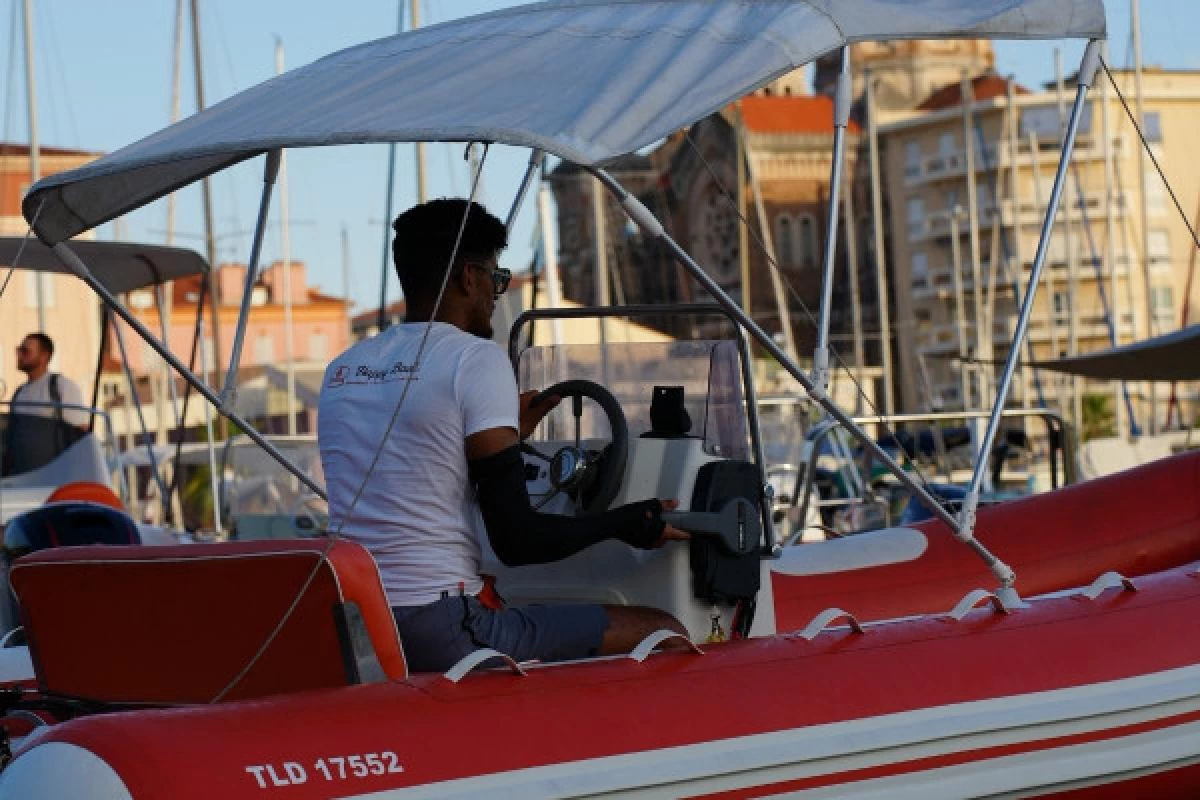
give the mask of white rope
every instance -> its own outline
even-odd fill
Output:
[[[333,531],[327,534],[328,541],[316,563],[282,617],[246,665],[210,702],[215,704],[227,696],[259,662],[292,616],[315,579],[337,540],[338,535],[361,497],[377,465],[385,445],[405,403],[410,388],[419,368],[423,353],[452,272],[489,150],[489,146],[485,144],[479,167],[475,174],[467,204],[430,318],[423,333],[412,369],[407,375],[403,390],[369,466],[349,506]]]

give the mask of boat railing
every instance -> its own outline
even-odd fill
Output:
[[[129,496],[129,489],[117,450],[117,439],[110,414],[102,409],[80,404],[44,401],[20,400],[17,405],[24,407],[59,409],[66,411],[80,411],[89,414],[88,432],[95,434],[95,421],[98,417],[102,423],[102,435],[96,437],[102,448],[106,468],[110,473],[118,476],[117,481],[119,493],[127,503]],[[0,401],[0,414],[9,417],[14,415],[12,401]],[[3,450],[3,440],[0,438],[0,450]]]
[[[1061,414],[1049,408],[1016,408],[1002,410],[1001,418],[1040,418],[1045,421],[1051,440],[1059,443],[1064,453],[1062,468],[1064,485],[1074,483],[1077,479],[1073,433]],[[862,416],[853,418],[859,426],[928,423],[982,419],[988,419],[989,411],[952,411],[939,412]],[[813,455],[810,463],[802,466],[796,478],[804,482],[792,494],[792,505],[800,505],[799,519],[806,519],[815,472],[815,461],[826,438],[841,426],[832,424],[818,427],[814,432],[810,451]],[[1058,478],[1059,468],[1056,447],[1050,447],[1050,473],[1052,488],[1059,488]]]

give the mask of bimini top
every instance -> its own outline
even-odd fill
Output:
[[[1148,339],[1094,353],[1049,361],[1035,362],[1030,366],[1103,380],[1154,381],[1187,381],[1200,380],[1200,324]]]
[[[416,141],[490,141],[541,149],[580,165],[595,165],[650,144],[690,124],[777,77],[843,45],[864,40],[919,38],[1104,38],[1105,18],[1102,0],[743,0],[737,3],[712,0],[553,0],[441,24],[349,48],[267,81],[82,168],[39,181],[25,198],[22,211],[44,241],[54,244],[136,208],[203,177],[271,149],[371,142]]]
[[[97,279],[112,293],[120,294],[184,277],[208,272],[208,262],[199,254],[189,249],[165,246],[107,241],[79,240],[70,242],[72,248],[90,268]],[[51,249],[35,239],[24,240],[19,237],[0,237],[0,269],[6,269],[15,263],[18,269],[66,274],[75,274],[63,265]]]

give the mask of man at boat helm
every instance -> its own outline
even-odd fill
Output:
[[[81,389],[70,378],[49,370],[55,348],[52,339],[44,333],[34,332],[25,336],[16,350],[16,365],[27,377],[27,382],[16,389],[10,399],[10,417],[0,447],[0,475],[20,474],[44,466],[84,435],[88,430],[90,415],[84,410]]]
[[[675,501],[650,500],[579,518],[536,513],[529,504],[519,443],[560,400],[554,397],[534,405],[535,391],[519,395],[513,372],[502,349],[492,341],[491,320],[497,297],[506,290],[510,273],[497,267],[497,256],[507,245],[506,226],[477,203],[443,198],[410,209],[394,221],[393,257],[407,304],[406,321],[355,345],[328,365],[319,399],[318,440],[329,493],[331,529],[366,546],[377,561],[409,663],[414,671],[443,671],[477,648],[493,648],[517,660],[566,660],[628,651],[651,632],[665,628],[684,632],[673,616],[651,608],[578,604],[506,607],[480,576],[481,552],[476,501],[493,551],[506,566],[557,562],[603,539],[615,539],[648,550],[688,536],[663,522],[661,512],[675,507]]]

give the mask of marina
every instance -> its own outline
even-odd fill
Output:
[[[1131,3],[1134,68],[1115,67],[1107,48],[1113,6],[1098,0],[751,2],[555,0],[431,22],[418,1],[400,5],[400,31],[287,70],[277,41],[274,77],[204,107],[197,0],[191,0],[198,112],[171,125],[111,153],[41,176],[32,100],[23,230],[0,240],[3,286],[20,280],[40,317],[17,351],[27,388],[49,374],[54,402],[7,398],[0,504],[8,598],[0,624],[0,798],[287,797],[1194,797],[1200,778],[1200,437],[1200,338],[1188,319],[1197,236],[1185,209],[1200,191],[1200,172],[1163,149],[1181,136],[1191,73],[1142,69],[1138,3]],[[340,228],[342,297],[321,290],[291,251],[288,170],[298,159],[387,144],[382,271],[352,270],[345,224]],[[94,239],[94,233],[190,187],[204,186],[205,250]],[[89,402],[64,402],[54,349],[83,343],[46,324],[48,275],[91,297],[77,329],[97,329]],[[209,183],[242,164],[256,173],[258,201],[244,263],[217,257]],[[993,42],[1082,46],[1078,67],[1035,92],[995,73]],[[440,147],[463,161],[467,191],[430,201],[427,158]],[[393,207],[397,146],[415,144],[416,205]],[[279,259],[269,257],[273,209],[279,211]],[[372,306],[352,317],[349,304],[364,285]],[[492,159],[520,166],[503,186]],[[176,6],[176,65],[187,14]],[[1136,193],[1119,171],[1137,161]]]

